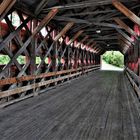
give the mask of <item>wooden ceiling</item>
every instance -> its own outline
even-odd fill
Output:
[[[89,40],[92,44],[92,40],[97,42],[97,45],[105,50],[119,50],[118,35],[118,29],[122,31],[128,35],[130,38],[130,34],[129,34],[118,25],[113,19],[117,17],[126,23],[129,27],[133,28],[134,24],[132,21],[131,21],[124,15],[115,8],[112,4],[112,0],[56,0],[41,0],[43,1],[37,0],[18,0],[16,7],[20,10],[22,6],[22,11],[26,12],[27,13],[40,19],[43,19],[47,14],[50,10],[50,9],[57,8],[59,9],[59,13],[54,18],[51,22],[51,24],[60,28],[61,30],[69,21],[73,21],[75,23],[74,25],[68,33],[71,37],[75,35],[79,30],[83,30],[83,31],[82,35],[78,38],[79,41],[83,39],[85,36],[89,36],[86,40],[88,44]],[[118,0],[137,15],[139,14],[140,2],[139,0]]]

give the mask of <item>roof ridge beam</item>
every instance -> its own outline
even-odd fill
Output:
[[[103,0],[98,1],[100,0],[92,1],[94,0],[87,0],[89,1],[77,2],[78,3],[72,2],[73,3],[63,5],[55,6],[45,9],[47,10],[51,10],[49,9],[57,8],[61,10],[72,9],[77,9],[81,8],[90,7],[94,5],[95,6],[107,5],[112,3],[112,0],[107,0],[109,1]],[[126,0],[122,0],[120,1],[129,3],[130,1]],[[131,1],[135,1],[136,0],[131,0]]]

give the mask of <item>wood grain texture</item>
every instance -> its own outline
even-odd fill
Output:
[[[112,140],[140,140],[140,104],[129,82],[125,76],[123,72],[119,72],[97,71],[98,72],[93,72],[74,81],[68,84],[46,92],[40,96],[15,104],[4,109],[0,110],[0,139],[3,140]]]

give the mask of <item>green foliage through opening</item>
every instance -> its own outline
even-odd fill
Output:
[[[0,55],[0,65],[5,65],[9,63],[10,59],[11,58],[7,55]]]
[[[107,51],[107,52],[103,54],[102,59],[109,64],[111,64],[118,67],[123,68],[124,66],[124,58],[123,54],[122,54],[118,51]]]

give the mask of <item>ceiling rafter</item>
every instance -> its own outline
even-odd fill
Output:
[[[59,0],[58,1],[52,0],[42,0],[40,3],[38,0],[30,1],[27,2],[27,0],[22,0],[23,2],[25,1],[26,5],[23,3],[18,2],[18,8],[20,4],[23,5],[21,9],[23,11],[25,11],[25,13],[30,13],[33,17],[37,17],[41,21],[49,11],[55,7],[59,8],[59,12],[51,22],[50,25],[59,28],[60,32],[66,24],[70,22],[74,22],[74,26],[66,33],[70,37],[74,36],[79,30],[83,30],[84,31],[77,39],[79,42],[84,39],[84,37],[88,35],[89,38],[85,41],[83,42],[86,43],[91,39],[91,40],[95,40],[98,45],[95,46],[97,47],[99,46],[106,49],[117,48],[119,49],[119,44],[117,39],[119,39],[117,35],[118,33],[119,32],[129,40],[130,40],[129,36],[124,32],[124,28],[120,25],[114,21],[114,18],[118,18],[123,21],[131,28],[133,28],[134,24],[134,23],[129,20],[125,15],[113,6],[112,1],[113,0]],[[140,7],[140,1],[138,0],[117,0],[123,4],[130,10],[137,15]],[[33,7],[33,9],[28,8]],[[34,6],[31,4],[34,3]],[[38,9],[40,10],[35,10]],[[39,11],[38,13],[36,12]]]

